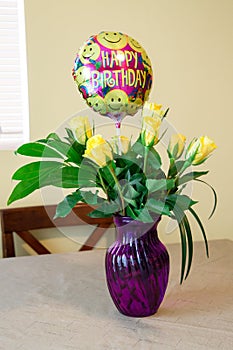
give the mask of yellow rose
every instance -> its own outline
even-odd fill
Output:
[[[85,144],[87,140],[91,137],[92,137],[92,130],[88,117],[83,116],[79,116],[71,119],[70,124],[69,122],[70,126],[74,131],[77,139],[80,144]]]
[[[184,149],[186,138],[184,135],[180,134],[173,134],[170,139],[169,146],[168,144],[168,149],[169,153],[174,157],[172,158],[178,159],[182,154]]]
[[[158,142],[158,136],[159,128],[161,124],[161,118],[160,118],[157,116],[152,117],[148,116],[145,116],[143,119],[142,124],[141,139],[144,146],[150,147],[154,145]]]
[[[155,103],[153,103],[145,102],[143,107],[142,116],[152,116],[150,117],[156,116],[160,116],[158,117],[163,118],[164,114],[164,111],[162,109],[162,105],[158,105]]]
[[[202,136],[197,139],[194,139],[190,144],[187,151],[186,157],[187,159],[191,157],[191,156],[195,154],[193,161],[192,159],[192,164],[194,165],[198,165],[204,162],[208,157],[213,150],[217,147],[215,143],[210,139],[206,136]]]
[[[162,105],[158,105],[155,103],[151,103],[146,101],[144,104],[144,108],[146,109],[158,111],[161,110]]]
[[[110,141],[110,146],[111,144],[114,153],[118,154],[122,153],[124,154],[128,152],[130,144],[130,140],[126,136],[122,136],[118,137],[119,136],[113,136]]]
[[[86,148],[85,152],[83,156],[90,159],[94,162],[101,167],[105,166],[108,160],[113,159],[112,153],[111,149],[109,145],[103,138],[101,135],[95,135],[88,139],[87,143],[86,144]]]

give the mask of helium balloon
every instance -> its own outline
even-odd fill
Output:
[[[143,106],[144,102],[148,99],[152,83],[152,72],[151,61],[143,48],[136,40],[125,34],[118,32],[106,32],[104,31],[96,35],[91,36],[80,49],[76,57],[73,70],[73,77],[82,96],[90,107],[96,112],[104,116],[108,116],[115,121],[116,125],[120,125],[121,120],[127,115],[133,116]]]

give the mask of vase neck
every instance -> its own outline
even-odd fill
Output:
[[[152,235],[156,238],[157,238],[157,226],[160,220],[161,220],[161,216],[159,216],[155,217],[155,221],[152,223],[146,223],[136,220],[135,220],[130,217],[117,215],[115,216],[114,217],[114,223],[116,227],[117,236],[117,240],[121,242],[123,244],[127,244],[137,239]]]

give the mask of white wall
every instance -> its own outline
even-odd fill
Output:
[[[217,190],[219,197],[218,211],[211,221],[206,220],[212,203],[211,193],[202,186],[196,187],[194,193],[196,199],[200,200],[199,211],[207,229],[209,238],[232,238],[233,218],[231,211],[232,137],[232,105],[233,71],[232,20],[233,0],[127,0],[112,1],[108,0],[95,1],[59,0],[25,0],[27,37],[30,111],[31,141],[44,136],[57,129],[67,118],[86,106],[77,92],[71,76],[71,71],[76,52],[82,43],[91,35],[103,30],[122,31],[132,36],[142,44],[148,53],[153,64],[155,78],[150,100],[170,107],[169,120],[178,130],[189,138],[205,134],[214,139],[219,147],[206,166],[211,172],[206,178]],[[4,208],[13,185],[10,179],[12,174],[25,160],[15,156],[11,151],[0,151],[1,165],[1,187],[0,206]],[[15,204],[15,206],[23,206],[41,203],[39,192]],[[163,237],[165,241],[180,239],[177,234]]]

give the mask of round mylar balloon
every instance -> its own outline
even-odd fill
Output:
[[[89,106],[102,115],[112,118],[119,126],[122,119],[125,115],[134,115],[148,98],[152,83],[152,69],[150,60],[145,51],[139,43],[128,35],[117,32],[104,32],[91,36],[84,44],[79,51],[75,60],[73,71],[73,76],[79,90]]]

